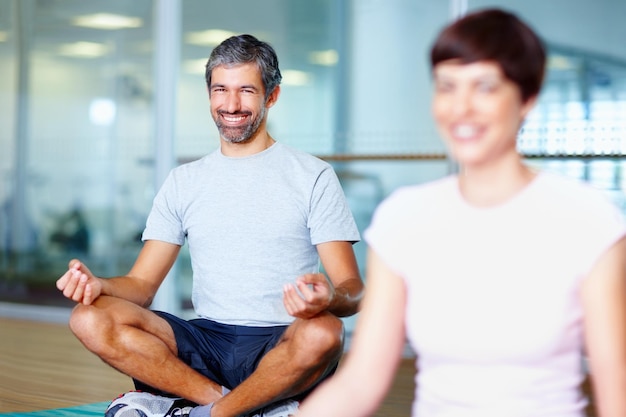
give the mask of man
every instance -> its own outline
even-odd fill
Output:
[[[111,402],[106,415],[221,417],[246,415],[283,416],[294,414],[298,403],[318,382],[333,372],[342,352],[343,328],[339,317],[356,314],[363,288],[352,246],[360,237],[333,169],[323,161],[275,142],[266,129],[267,112],[279,99],[281,74],[273,47],[249,35],[230,37],[212,51],[205,71],[213,118],[220,132],[220,149],[199,160],[173,169],[156,197],[143,234],[144,246],[128,275],[107,279],[96,278],[82,263],[74,259],[56,285],[65,296],[77,302],[69,326],[85,346],[115,368],[132,377],[140,392],[130,392]],[[186,321],[162,312],[147,310],[157,290],[187,239],[194,273],[192,300],[199,319]],[[317,272],[320,259],[327,276]]]

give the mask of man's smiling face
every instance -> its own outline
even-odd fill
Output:
[[[242,64],[233,66],[228,66],[221,65],[213,69],[211,79],[211,85],[209,90],[211,105],[211,113],[222,139],[231,143],[244,143],[249,141],[255,136],[264,120],[267,112],[265,92],[261,77],[260,71],[255,64]]]

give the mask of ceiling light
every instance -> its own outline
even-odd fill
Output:
[[[207,61],[207,58],[202,59],[186,60],[182,62],[183,72],[190,74],[204,74]]]
[[[138,18],[120,15],[104,13],[99,13],[95,14],[79,16],[72,19],[72,24],[78,26],[98,29],[111,30],[129,28],[136,28],[142,26],[142,19]]]
[[[88,58],[93,58],[102,56],[108,53],[109,49],[106,45],[100,43],[86,42],[75,42],[77,43],[64,44],[59,47],[59,54],[65,56]]]
[[[285,70],[281,72],[283,77],[281,82],[286,85],[293,86],[305,86],[310,84],[312,76],[307,72],[295,70]]]
[[[8,40],[8,33],[5,31],[0,31],[0,42],[4,42]]]
[[[575,68],[575,66],[570,58],[566,56],[557,54],[551,54],[548,58],[548,68],[555,70],[571,70]]]
[[[195,32],[190,32],[185,35],[185,39],[186,43],[195,45],[206,46],[215,46],[219,44],[224,40],[232,36],[236,35],[236,33],[229,31],[217,29],[212,29],[210,30],[201,31]]]
[[[336,50],[330,49],[331,50],[319,51],[314,51],[309,54],[309,62],[319,65],[326,66],[333,66],[337,64],[339,60],[339,56]]]

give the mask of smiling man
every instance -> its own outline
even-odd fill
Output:
[[[274,141],[266,129],[267,113],[279,97],[281,76],[274,48],[250,35],[231,37],[214,49],[205,67],[212,115],[220,133],[220,148],[199,160],[177,167],[171,172],[156,197],[143,234],[144,246],[131,270],[124,276],[101,279],[78,260],[70,261],[68,270],[56,283],[65,296],[77,302],[69,326],[85,346],[115,368],[132,377],[139,392],[126,393],[111,403],[106,416],[169,416],[216,417],[249,415],[282,417],[295,414],[300,400],[315,386],[334,371],[343,350],[343,326],[339,317],[356,314],[363,289],[352,246],[360,237],[337,177],[328,163]],[[185,242],[189,245],[193,271],[192,300],[198,319],[184,320],[164,312],[151,311],[147,308]],[[320,260],[327,275],[318,272]]]
[[[210,77],[214,82],[208,85],[211,98],[212,114],[219,131],[221,137],[225,142],[237,144],[250,142],[254,135],[258,133],[260,125],[266,121],[267,109],[274,104],[278,96],[279,90],[278,85],[266,97],[264,89],[260,90],[258,69],[252,64],[244,64],[229,67],[219,66],[213,69]],[[252,113],[248,108],[249,105],[256,110],[257,114]],[[245,84],[252,80],[254,84]],[[223,84],[227,80],[230,85]],[[262,132],[268,137],[267,132]]]

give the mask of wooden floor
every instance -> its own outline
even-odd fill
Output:
[[[0,412],[18,412],[67,407],[89,403],[110,401],[121,393],[132,389],[132,384],[129,378],[111,368],[89,352],[77,341],[65,325],[0,318]],[[409,416],[413,389],[413,361],[408,359],[403,362],[391,392],[376,416],[381,417],[392,417]]]
[[[55,324],[4,318],[0,317],[0,413],[9,412],[19,412],[68,407],[89,403],[110,401],[121,393],[133,389],[130,379],[111,368],[85,349],[74,337],[65,324]],[[404,359],[401,365],[391,390],[375,417],[405,417],[410,415],[414,384],[413,379],[414,371],[413,359]],[[588,416],[595,416],[589,407]],[[588,382],[585,386],[587,392],[589,387]]]
[[[132,384],[130,380],[105,364],[85,349],[73,336],[66,325],[35,322],[0,318],[0,412],[16,412],[65,407],[95,402],[110,401],[120,393],[132,389]]]

